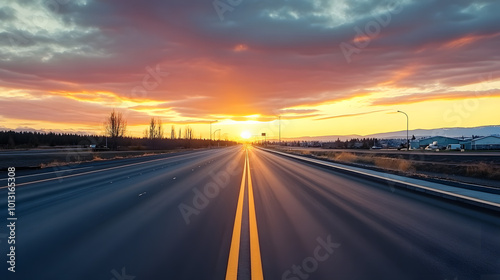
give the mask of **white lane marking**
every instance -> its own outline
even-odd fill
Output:
[[[18,176],[16,177],[17,179],[22,178],[32,177],[37,176],[41,176],[54,173],[59,173],[57,172],[64,173],[69,172],[82,169],[86,169],[93,168],[93,166],[89,167],[85,167],[70,169],[53,171],[49,172],[39,173],[30,175]],[[6,180],[9,178],[2,178],[4,179],[0,179],[0,181]]]
[[[126,165],[122,165],[108,168],[91,171],[75,174],[68,175],[52,178],[45,179],[41,180],[17,184],[15,185],[18,186],[27,185],[37,183],[50,181],[62,179],[67,178],[84,175],[100,172],[117,169],[132,166],[143,164],[164,160],[181,157],[186,155],[177,155],[179,156],[174,156],[166,158],[157,159],[153,160],[130,164]],[[0,187],[0,189],[4,189],[8,187],[9,186],[2,186],[4,187]]]

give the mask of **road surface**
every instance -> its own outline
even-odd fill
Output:
[[[500,279],[500,215],[463,206],[346,175],[249,147],[238,146],[227,148],[106,162],[86,163],[68,170],[20,171],[16,173],[15,212],[15,273],[8,271],[7,255],[10,251],[7,227],[7,172],[1,173],[0,207],[0,258],[1,264],[0,279],[101,279],[105,280],[180,279],[490,279]]]

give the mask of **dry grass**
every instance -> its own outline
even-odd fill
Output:
[[[500,169],[496,166],[482,162],[479,163],[467,166],[466,173],[469,176],[479,177],[496,178],[500,178]]]
[[[339,162],[356,163],[372,165],[380,168],[387,169],[395,170],[405,172],[412,172],[416,169],[412,165],[411,161],[403,159],[397,158],[381,157],[373,155],[357,155],[352,153],[344,152],[339,153],[335,153],[328,158]]]
[[[408,160],[396,158],[376,157],[374,160],[375,166],[382,168],[387,169],[395,170],[405,172],[414,172],[415,168],[411,165],[413,164]]]
[[[320,151],[292,150],[288,149],[283,151],[290,153],[301,155],[309,155],[320,159],[324,159],[342,163],[362,164],[388,170],[414,174],[418,172],[420,176],[424,176],[425,172],[430,172],[434,174],[441,174],[465,176],[479,178],[494,180],[500,179],[500,169],[498,165],[483,162],[455,164],[451,163],[428,162],[420,161],[414,161],[400,157],[395,158],[374,154],[358,154],[349,152],[331,151]]]
[[[139,157],[155,155],[155,153],[146,153],[138,155],[127,155],[123,156],[119,155],[113,155],[109,157],[104,157],[100,154],[97,153],[92,155],[92,159],[86,160],[70,160],[66,161],[54,160],[53,162],[40,164],[41,169],[45,168],[58,167],[62,166],[78,164],[92,162],[94,161],[113,160]]]
[[[282,152],[286,152],[297,155],[311,155],[313,154],[309,151],[305,150],[282,150]]]
[[[40,164],[40,168],[45,168],[56,167],[65,165],[65,164],[60,162],[56,160],[57,161],[55,161],[48,163],[44,163]]]
[[[332,158],[331,156],[330,158],[337,161],[345,162],[349,162],[352,163],[357,162],[357,161],[359,157],[351,153],[343,152],[339,153],[334,153]]]
[[[321,151],[293,150],[292,153],[300,155],[312,155],[317,158],[330,160],[343,163],[353,163],[370,165],[378,167],[383,169],[387,169],[399,171],[404,172],[415,172],[416,168],[415,167],[410,160],[406,160],[401,158],[396,158],[382,157],[371,154],[363,155],[357,155],[353,153],[347,152]]]

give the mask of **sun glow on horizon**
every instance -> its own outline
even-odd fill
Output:
[[[243,131],[243,133],[242,131],[240,135],[241,137],[241,138],[245,139],[249,139],[251,137],[251,133],[248,131]]]

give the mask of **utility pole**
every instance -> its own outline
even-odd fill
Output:
[[[407,138],[406,136],[407,140],[407,150],[408,152],[410,147],[409,138],[409,118],[407,114],[405,112],[401,111],[396,111],[405,115],[407,119]]]
[[[213,120],[215,121],[211,121],[210,124],[210,136],[209,147],[211,147],[212,137],[212,123],[218,122],[218,120]]]
[[[219,142],[220,140],[220,135],[221,129],[218,129],[213,132],[214,137],[213,135],[214,141],[215,139],[215,135],[218,131],[219,133]]]
[[[279,117],[279,146],[281,146],[281,116],[277,116]]]

